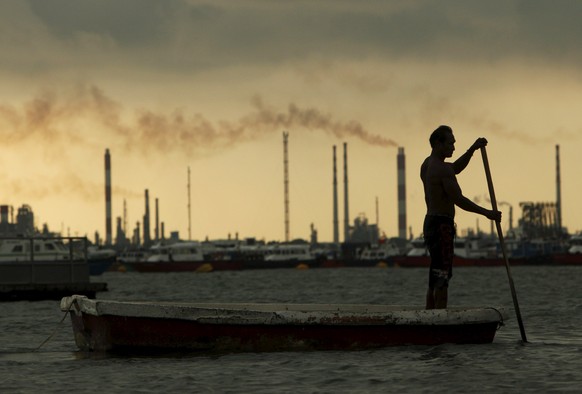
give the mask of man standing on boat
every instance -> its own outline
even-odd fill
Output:
[[[425,242],[431,257],[428,292],[426,298],[426,309],[447,308],[448,292],[448,283],[452,275],[452,264],[454,252],[455,222],[454,224],[455,205],[464,210],[482,215],[491,220],[501,221],[501,212],[486,209],[476,204],[464,196],[455,175],[464,170],[469,163],[475,151],[487,145],[487,140],[483,138],[478,138],[469,149],[454,162],[445,162],[445,158],[451,158],[455,148],[455,140],[452,129],[448,126],[441,125],[431,135],[429,139],[432,150],[430,156],[423,162],[420,173],[424,188],[427,213],[424,222],[423,230]]]

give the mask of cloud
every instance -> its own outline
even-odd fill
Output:
[[[508,57],[541,62],[579,65],[582,28],[576,16],[582,12],[582,2],[562,0],[549,3],[541,0],[458,1],[352,2],[325,1],[273,2],[242,0],[237,2],[169,0],[28,0],[27,6],[5,1],[0,6],[1,32],[5,39],[0,38],[0,48],[10,61],[0,67],[25,68],[38,72],[80,66],[98,70],[116,63],[128,70],[136,68],[187,73],[236,65],[262,64],[271,65],[312,56],[318,56],[339,59],[375,56],[387,59],[411,58],[429,61],[455,59],[464,62],[492,62]],[[21,50],[32,47],[40,50]]]
[[[371,94],[382,93],[394,88],[396,78],[392,70],[386,76],[385,73],[378,73],[377,71],[361,72],[361,65],[348,64],[348,62],[334,62],[328,59],[315,59],[311,62],[303,62],[294,65],[294,69],[298,76],[309,86],[319,85],[327,81],[337,81],[342,87],[354,89],[359,92],[367,94]]]
[[[171,1],[149,0],[86,0],[81,2],[72,0],[53,0],[49,1],[37,0],[29,0],[30,9],[48,30],[58,38],[64,41],[75,41],[81,34],[109,37],[122,47],[145,46],[164,41],[175,16],[174,4],[178,4],[182,2]]]

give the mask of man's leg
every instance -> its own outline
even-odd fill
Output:
[[[434,293],[434,308],[439,309],[444,309],[447,307],[448,295],[448,287],[444,286],[443,287],[439,287],[435,288]]]
[[[434,288],[430,287],[429,286],[426,296],[426,309],[434,309],[435,307],[435,301],[434,292]]]

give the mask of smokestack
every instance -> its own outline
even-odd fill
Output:
[[[0,223],[4,224],[9,223],[9,210],[12,208],[7,205],[4,205],[0,206]]]
[[[156,198],[155,201],[155,240],[158,241],[159,239],[159,205],[158,198]]]
[[[333,242],[337,244],[339,243],[339,228],[338,207],[338,200],[337,177],[336,154],[336,147],[334,144],[333,149]]]
[[[105,154],[105,191],[106,213],[106,236],[105,245],[112,245],[112,219],[111,196],[111,161],[110,156],[109,149],[106,149]]]
[[[559,145],[556,145],[556,197],[557,219],[557,224],[558,230],[561,234],[562,226],[562,214],[561,195],[561,191],[560,168],[560,162]]]
[[[148,189],[145,189],[145,212],[144,216],[143,233],[143,243],[146,247],[147,246],[149,245],[151,240],[150,235],[150,221],[149,200],[149,193]]]
[[[126,199],[124,199],[123,202],[123,231],[127,236],[127,212]]]
[[[407,238],[406,211],[406,200],[405,177],[405,159],[404,150],[403,146],[398,148],[397,163],[398,201],[398,230],[399,238],[405,239]]]
[[[191,194],[190,173],[190,168],[188,165],[187,178],[187,190],[188,206],[187,204],[188,212],[188,240],[191,240]],[[162,239],[164,239],[163,232],[162,230]]]
[[[285,221],[285,241],[289,243],[290,237],[289,209],[289,188],[288,165],[288,132],[283,132],[284,154],[284,199]]]
[[[376,221],[376,225],[379,230],[379,201],[378,196],[376,196],[375,203]]]
[[[137,222],[136,223],[136,227],[134,230],[133,237],[133,241],[134,245],[138,246],[141,244],[140,235],[140,225],[139,221]]]
[[[344,142],[343,146],[344,150],[344,242],[348,242],[350,237],[349,234],[349,211],[348,190],[348,172],[347,167],[348,169],[347,162],[347,143]]]
[[[116,240],[116,244],[120,245],[124,245],[125,243],[125,233],[123,232],[122,225],[121,217],[117,217],[116,220],[116,232],[117,236]]]

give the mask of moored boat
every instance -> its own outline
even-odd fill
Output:
[[[567,242],[567,251],[560,253],[556,253],[551,255],[552,262],[556,265],[582,265],[582,234],[575,234],[570,237]]]
[[[153,246],[149,249],[145,258],[132,260],[128,259],[123,261],[123,265],[128,271],[147,272],[160,272],[211,271],[215,269],[241,269],[231,262],[214,262],[211,264],[206,260],[200,242],[190,241],[185,242],[178,242],[169,244],[159,243]]]
[[[110,267],[116,262],[117,256],[116,251],[110,248],[103,248],[95,246],[89,246],[87,249],[87,260],[89,267],[89,274],[93,276],[98,276],[109,270]]]
[[[454,256],[453,261],[453,266],[457,267],[470,266],[488,267],[499,266],[505,266],[505,259],[501,257],[470,257]],[[430,267],[430,256],[397,256],[393,258],[394,266],[406,268],[409,267]],[[510,258],[508,262],[512,265],[518,265],[543,264],[545,260],[541,259],[527,258]]]
[[[387,266],[392,263],[392,257],[400,255],[400,251],[397,246],[393,244],[388,242],[383,242],[385,243],[364,248],[358,259],[362,264],[371,262],[377,265]]]
[[[73,292],[93,297],[97,292],[106,290],[106,283],[91,283],[90,278],[90,268],[85,254],[81,255],[75,251],[73,245],[74,241],[85,241],[85,238],[73,237],[2,237],[0,241],[0,300],[34,300],[59,299]],[[67,241],[67,245],[62,241]]]
[[[571,253],[566,252],[560,240],[545,239],[506,238],[505,242],[506,252],[510,265],[571,265],[582,264],[582,254],[577,256]],[[455,240],[453,266],[505,266],[505,261],[500,245],[496,240],[489,237],[460,237]],[[394,265],[398,267],[429,267],[430,259],[422,238],[418,238],[411,242],[413,246],[406,255],[393,257]]]
[[[26,237],[4,237],[0,239],[0,262],[19,262],[42,261],[61,261],[72,260],[77,257],[73,249],[67,247],[60,238]]]
[[[107,300],[92,300],[82,296],[75,295],[61,299],[60,310],[70,313],[76,345],[79,349],[87,351],[108,351],[135,352],[160,350],[213,352],[333,350],[357,350],[399,345],[436,345],[446,343],[473,344],[491,343],[498,329],[507,317],[501,308],[455,308],[428,310],[421,307],[407,307],[384,305],[329,304],[233,304],[154,302],[126,302]]]
[[[309,245],[280,244],[272,245],[248,245],[236,244],[229,247],[212,245],[207,242],[203,243],[195,241],[186,241],[167,244],[161,243],[152,246],[147,252],[147,256],[137,260],[130,260],[122,256],[117,260],[127,271],[148,272],[168,272],[191,271],[204,272],[228,270],[289,268],[295,268],[301,265],[312,267],[317,266],[315,258],[311,253]]]
[[[571,236],[568,241],[568,253],[571,254],[582,254],[582,234],[576,234],[572,236]]]

